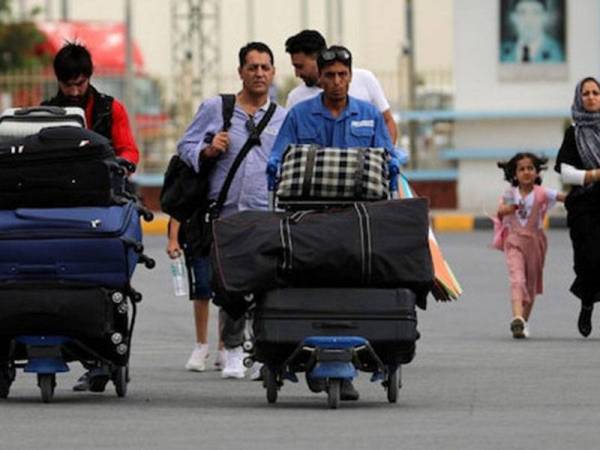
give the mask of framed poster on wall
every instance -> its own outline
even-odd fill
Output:
[[[513,81],[562,80],[568,77],[567,63],[566,0],[499,0],[499,80]]]

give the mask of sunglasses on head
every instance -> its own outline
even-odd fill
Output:
[[[339,50],[326,50],[321,53],[321,57],[323,61],[328,62],[336,60],[341,61],[349,61],[351,57],[350,52],[344,49]]]

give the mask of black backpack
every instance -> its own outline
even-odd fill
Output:
[[[162,211],[168,214],[182,224],[191,217],[197,209],[206,209],[208,205],[209,178],[208,176],[214,165],[214,160],[208,160],[203,162],[198,173],[180,159],[178,155],[173,155],[164,176],[164,180],[160,195],[160,202]],[[222,104],[223,131],[230,129],[235,103],[235,94],[221,94]]]

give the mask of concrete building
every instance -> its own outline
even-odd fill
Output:
[[[240,86],[236,74],[238,49],[250,40],[261,40],[270,45],[274,52],[277,70],[276,82],[282,85],[294,76],[284,47],[285,39],[305,27],[321,30],[330,43],[342,43],[352,50],[357,66],[368,68],[378,75],[392,104],[399,104],[401,52],[405,41],[404,13],[405,2],[393,0],[254,0],[221,0],[219,4],[221,13],[220,54],[221,91],[229,91]],[[133,20],[133,35],[144,52],[146,71],[163,79],[172,84],[171,51],[171,0],[131,0]],[[414,2],[416,61],[418,71],[447,70],[452,64],[452,35],[451,28],[452,0],[419,0]],[[45,11],[38,18],[46,20],[57,20],[61,18],[63,4],[67,4],[68,17],[74,20],[123,20],[126,0],[105,0],[100,3],[94,0],[13,0],[13,9],[39,7]]]
[[[510,158],[515,152],[526,150],[542,153],[551,158],[548,171],[544,174],[544,186],[561,189],[560,181],[552,169],[554,158],[562,141],[564,130],[570,121],[570,108],[576,83],[585,76],[598,74],[600,70],[600,3],[596,0],[551,0],[547,2],[553,20],[562,20],[564,59],[560,61],[533,63],[529,62],[507,63],[501,61],[501,18],[511,12],[502,9],[511,7],[505,0],[454,0],[454,48],[455,110],[451,115],[454,122],[454,146],[442,153],[445,157],[456,161],[459,208],[477,213],[494,211],[501,192],[507,185],[495,164],[497,160]]]

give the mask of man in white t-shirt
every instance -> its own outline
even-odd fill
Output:
[[[320,52],[327,47],[325,39],[317,30],[304,30],[299,33],[287,39],[285,43],[286,52],[290,54],[291,61],[295,71],[295,75],[305,83],[293,89],[288,95],[286,106],[288,110],[297,103],[315,96],[323,90],[318,85],[319,77],[317,63],[317,57]],[[390,106],[376,77],[368,70],[353,67],[352,74],[352,79],[349,90],[349,95],[371,103],[381,112],[393,143],[397,142],[397,128],[391,112]]]

